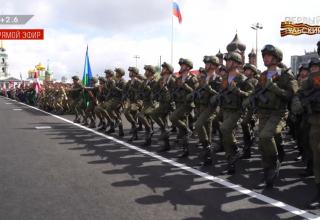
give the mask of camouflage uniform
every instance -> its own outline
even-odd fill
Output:
[[[175,86],[175,80],[173,76],[172,77],[173,71],[173,67],[169,64],[165,62],[162,64],[162,68],[161,77],[158,82],[158,86],[159,90],[153,94],[154,98],[159,104],[150,114],[153,120],[157,123],[160,128],[161,133],[159,139],[161,143],[161,149],[158,151],[161,152],[166,151],[170,149],[169,138],[169,134],[167,130],[166,131],[166,127],[167,115],[168,117],[170,111],[172,111],[172,100],[171,93],[173,90]]]
[[[313,153],[313,167],[316,185],[318,191],[314,199],[308,205],[310,209],[320,209],[320,134],[320,74],[320,58],[312,58],[309,62],[309,69],[310,73],[308,78],[302,84],[302,89],[304,92],[304,96],[301,100],[302,104],[302,107],[306,108],[309,115],[308,121],[310,124],[309,142]]]
[[[117,124],[119,129],[119,136],[122,137],[124,136],[123,129],[123,127],[120,110],[122,106],[122,97],[126,83],[124,79],[122,78],[125,74],[124,70],[120,68],[116,68],[115,70],[116,74],[115,82],[110,89],[110,99],[106,108],[108,115],[112,121],[112,125],[107,133],[111,133],[115,132],[114,125],[115,124]]]
[[[128,67],[129,75],[131,78],[126,85],[125,90],[124,97],[123,97],[127,102],[126,108],[124,110],[124,114],[127,120],[131,123],[132,131],[132,136],[130,140],[131,141],[136,140],[138,139],[137,132],[137,115],[142,106],[141,105],[141,100],[138,99],[138,95],[139,89],[142,85],[142,81],[137,78],[139,71],[137,68],[133,67]]]
[[[241,124],[242,129],[243,133],[243,137],[244,145],[242,159],[247,159],[251,157],[251,146],[253,145],[254,137],[254,132],[255,120],[254,116],[255,112],[254,106],[250,105],[247,105],[249,106],[243,108],[243,112]],[[248,63],[244,65],[243,69],[245,73],[248,73],[246,81],[246,83],[250,84],[253,88],[257,85],[258,81],[255,77],[258,73],[258,72],[257,68],[253,65]]]
[[[190,60],[181,58],[179,61],[179,65],[181,66],[182,71],[184,74],[179,77],[176,81],[176,89],[173,93],[174,100],[176,105],[175,111],[171,114],[170,119],[173,125],[177,127],[179,131],[178,140],[182,149],[181,154],[177,157],[185,157],[189,155],[188,142],[188,136],[189,130],[187,124],[187,120],[188,116],[194,107],[194,103],[192,99],[188,99],[187,96],[193,92],[198,86],[198,82],[195,76],[189,72],[193,68],[193,64]]]
[[[220,104],[223,116],[223,121],[221,127],[222,136],[223,140],[223,145],[225,149],[228,165],[226,170],[221,172],[224,174],[235,174],[235,163],[240,157],[234,134],[234,130],[237,126],[237,122],[238,122],[241,116],[242,112],[242,105],[243,99],[249,96],[253,89],[253,85],[249,84],[246,80],[246,77],[240,73],[238,67],[234,69],[235,73],[232,76],[230,70],[222,79],[222,84],[218,101]],[[236,62],[240,66],[242,63],[242,59],[240,54],[236,52],[232,52],[227,54],[225,58],[227,62],[227,69],[228,67],[228,62],[235,62],[231,64],[235,65]]]
[[[70,91],[70,95],[72,99],[72,102],[71,107],[74,111],[75,113],[75,117],[74,122],[76,123],[80,123],[80,117],[79,117],[81,113],[81,108],[83,104],[83,100],[82,93],[83,87],[80,83],[79,81],[79,77],[78,76],[74,76],[71,78],[75,81],[74,82],[72,89]]]
[[[286,119],[288,115],[288,111],[287,107],[289,102],[298,89],[297,83],[290,71],[286,70],[277,69],[270,71],[264,71],[259,78],[259,83],[255,90],[258,120],[259,118],[259,148],[262,154],[262,163],[264,174],[265,185],[257,185],[260,187],[272,188],[275,180],[278,176],[280,165],[278,158],[278,147],[280,140],[281,132],[285,126]],[[262,50],[262,55],[265,61],[265,56],[268,55],[266,58],[265,65],[269,67],[278,65],[276,64],[281,62],[283,56],[280,50],[272,45],[266,45]],[[267,60],[271,55],[272,59],[271,62],[267,61]]]
[[[155,72],[156,72],[154,67],[150,65],[146,65],[144,68],[146,72],[145,71],[145,75],[147,79],[142,83],[140,88],[138,92],[140,97],[139,98],[143,101],[142,106],[143,106],[141,110],[138,114],[138,118],[142,123],[145,127],[146,131],[146,135],[145,142],[142,146],[146,147],[151,145],[151,139],[153,132],[153,130],[151,133],[151,122],[150,124],[151,117],[151,113],[154,109],[155,108],[155,104],[153,99],[153,95],[156,91],[156,87],[157,83],[154,77]]]

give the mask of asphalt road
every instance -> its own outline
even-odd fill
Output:
[[[297,153],[291,142],[286,142],[287,155],[282,167],[276,189],[269,191],[256,190],[252,193],[240,190],[234,184],[238,184],[249,190],[262,178],[259,154],[255,148],[252,160],[241,160],[235,176],[218,176],[225,165],[222,154],[217,155],[215,166],[202,169],[198,166],[197,151],[194,140],[190,159],[176,161],[176,148],[158,158],[155,153],[159,146],[154,142],[153,146],[143,151],[138,148],[143,141],[137,141],[129,145],[125,143],[130,137],[127,129],[125,138],[118,141],[75,125],[64,119],[73,119],[70,115],[59,118],[0,97],[0,219],[119,219],[162,219],[246,219],[313,219],[320,218],[320,211],[304,211],[305,204],[316,192],[313,178],[300,178],[298,174],[303,168],[302,164],[293,160]],[[226,180],[222,186],[219,179],[212,180],[214,175]]]

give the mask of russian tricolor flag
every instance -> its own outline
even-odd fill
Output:
[[[181,13],[179,7],[179,5],[175,2],[173,2],[173,15],[177,17],[180,24],[182,22],[182,18]]]

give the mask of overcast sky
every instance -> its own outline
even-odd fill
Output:
[[[126,69],[135,65],[134,55],[139,55],[138,66],[142,70],[144,64],[158,65],[161,59],[170,62],[171,22],[172,7],[170,0],[64,0],[0,0],[0,14],[31,14],[35,16],[25,25],[8,27],[13,28],[44,28],[46,38],[42,41],[5,41],[4,45],[9,55],[9,71],[11,75],[19,78],[20,71],[25,79],[28,71],[40,62],[46,66],[49,59],[50,68],[54,71],[54,78],[60,80],[63,75],[69,77],[76,74],[82,76],[86,46],[88,43],[91,67],[94,75],[102,74],[105,68],[121,67]],[[320,0],[301,1],[293,0],[270,0],[266,1],[246,0],[239,1],[233,0],[177,0],[181,11],[183,20],[181,25],[174,17],[174,67],[178,68],[177,62],[180,57],[190,58],[194,63],[196,68],[203,66],[202,59],[204,55],[215,55],[219,50],[226,53],[226,46],[233,38],[237,30],[240,40],[247,45],[246,56],[255,45],[255,31],[249,27],[256,22],[263,23],[263,29],[259,31],[258,48],[266,44],[273,44],[283,50],[285,63],[290,66],[290,55],[302,55],[305,50],[314,51],[316,43],[320,39],[320,35],[307,36],[307,35],[280,37],[280,23],[287,17],[297,16],[314,17],[319,16]],[[261,56],[259,52],[259,68],[263,69]]]

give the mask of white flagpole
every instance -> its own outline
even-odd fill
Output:
[[[171,2],[171,18],[172,16],[171,23],[171,65],[173,65],[173,39],[174,35],[173,30],[174,32],[173,23],[173,18],[174,20],[173,16],[174,18],[173,13],[173,0]]]

